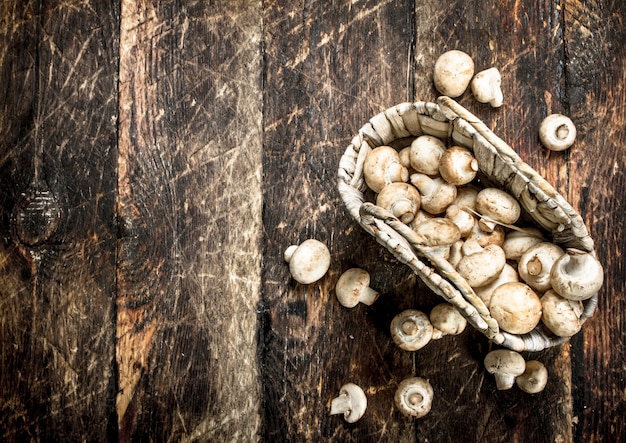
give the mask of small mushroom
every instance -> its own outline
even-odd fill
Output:
[[[498,349],[492,351],[487,354],[484,360],[484,364],[487,371],[495,376],[496,386],[498,390],[506,390],[512,388],[516,377],[524,373],[526,366],[524,359],[518,352],[506,349]]]
[[[452,204],[453,204],[464,210],[469,211],[467,212],[475,211],[475,204],[476,198],[481,189],[473,185],[465,185],[457,187],[457,196]]]
[[[498,286],[493,292],[491,297],[489,309],[492,317],[498,322],[499,327],[503,330],[513,334],[524,334],[529,332],[535,328],[541,319],[542,313],[542,307],[540,299],[534,291],[526,284],[519,282],[510,282]]]
[[[423,135],[418,137],[411,143],[409,156],[411,167],[417,172],[433,176],[439,174],[439,162],[446,150],[446,146],[439,138],[429,135]]]
[[[471,83],[472,92],[477,101],[484,103],[488,103],[493,107],[500,107],[503,102],[503,94],[501,88],[501,75],[497,68],[493,67],[476,74]]]
[[[519,282],[518,274],[514,267],[507,263],[502,270],[496,279],[489,283],[483,286],[473,288],[475,293],[483,302],[487,308],[489,308],[492,295],[496,288],[505,283],[514,282]]]
[[[344,420],[349,423],[353,423],[359,420],[364,414],[367,407],[367,399],[363,390],[357,385],[353,383],[347,383],[341,387],[339,395],[331,401],[331,406],[330,415],[343,414]]]
[[[460,186],[470,183],[476,176],[479,169],[478,162],[469,149],[458,146],[452,146],[443,153],[439,162],[439,173],[444,180],[453,185]]]
[[[389,146],[379,146],[371,151],[365,159],[363,167],[363,173],[365,181],[369,188],[378,194],[386,184],[396,182],[406,182],[408,179],[408,169],[401,164],[398,152],[393,148]]]
[[[508,224],[512,224],[516,222],[520,216],[521,212],[521,208],[516,199],[504,191],[496,188],[486,188],[478,193],[475,204],[476,210],[481,216],[478,222],[481,229],[486,232],[492,232],[498,223]]]
[[[420,193],[421,197],[421,208],[426,211],[434,215],[443,213],[449,205],[453,202],[456,197],[457,187],[448,183],[440,177],[432,178],[425,174],[419,173],[415,173],[410,176],[411,183],[416,186]]]
[[[433,333],[433,327],[429,320],[428,316],[424,313],[417,310],[409,309],[397,314],[392,320],[390,327],[392,338],[394,342],[397,346],[406,351],[415,351],[421,349],[431,340]]]
[[[326,245],[319,241],[314,239],[307,239],[299,245],[291,245],[285,250],[284,259],[289,265],[290,272],[293,278],[300,283],[305,284],[309,284],[317,281],[323,277],[329,269],[330,263],[330,253]]]
[[[457,226],[451,221],[445,218],[433,218],[423,222],[414,228],[415,231],[418,235],[420,244],[437,249],[441,251],[443,256],[448,255],[450,246],[460,240],[460,232]]]
[[[570,337],[579,332],[582,326],[580,319],[584,309],[582,301],[567,300],[553,290],[549,290],[540,299],[542,306],[542,322],[551,332],[560,337]]]
[[[472,287],[478,287],[486,285],[497,278],[506,263],[504,252],[498,245],[488,245],[484,248],[480,247],[477,242],[473,242],[466,240],[463,247],[463,253],[469,252],[469,244],[475,244],[479,249],[475,252],[473,251],[462,258],[457,265],[457,271],[467,282]]]
[[[567,299],[576,301],[589,299],[598,292],[603,283],[603,269],[601,264],[592,254],[573,248],[568,248],[565,254],[556,261],[553,266],[550,275],[550,279],[552,286],[557,293]]]
[[[469,55],[459,50],[452,50],[444,53],[437,59],[434,68],[433,79],[436,89],[442,94],[453,98],[461,96],[465,92],[474,74],[474,63]]]
[[[420,207],[420,195],[417,189],[410,184],[401,182],[395,182],[385,186],[377,196],[376,200],[376,204],[390,212],[401,221],[406,224],[411,223]]]
[[[544,242],[545,240],[540,230],[536,228],[525,228],[520,231],[514,230],[506,234],[502,247],[505,252],[507,260],[519,261],[523,253],[533,246],[538,243]]]
[[[403,380],[399,385],[394,396],[394,402],[399,411],[406,416],[416,418],[420,418],[428,414],[431,410],[434,393],[432,386],[428,381],[420,377],[413,377]]]
[[[542,121],[539,128],[539,138],[544,147],[552,151],[562,151],[571,147],[575,140],[576,136],[576,127],[570,118],[561,114],[551,114]]]
[[[335,288],[336,296],[341,305],[348,308],[353,308],[360,302],[368,306],[373,304],[379,296],[378,292],[369,287],[370,281],[370,276],[368,272],[359,268],[351,268],[343,273],[338,280]]]
[[[551,288],[551,270],[554,264],[560,257],[564,255],[564,251],[556,244],[549,242],[540,242],[528,249],[520,258],[518,264],[518,271],[522,279],[531,287],[537,291],[544,292]]]
[[[543,363],[536,360],[531,360],[526,363],[524,372],[515,379],[516,383],[519,388],[526,393],[533,394],[543,391],[547,383],[548,377],[548,373]]]
[[[479,224],[476,222],[470,233],[467,237],[467,240],[473,240],[478,242],[481,246],[485,247],[490,244],[494,244],[502,247],[505,239],[505,232],[503,227],[499,225],[495,225],[493,232],[486,232],[481,229]]]
[[[459,312],[454,306],[449,303],[442,303],[435,306],[430,313],[429,318],[433,328],[433,332],[432,339],[439,339],[447,335],[457,335],[463,332],[467,324],[467,320]]]
[[[459,229],[461,237],[467,237],[471,232],[474,225],[476,221],[472,214],[462,209],[458,206],[452,203],[446,210],[445,217],[454,223]]]

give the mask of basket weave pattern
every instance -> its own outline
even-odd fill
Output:
[[[539,351],[564,342],[569,339],[555,336],[540,324],[528,334],[518,335],[501,330],[485,305],[469,285],[448,262],[426,245],[420,244],[418,234],[387,211],[366,200],[367,187],[363,174],[364,159],[376,147],[413,139],[421,135],[430,135],[471,150],[478,162],[481,179],[493,187],[500,188],[516,198],[529,217],[551,236],[553,242],[564,248],[574,248],[595,254],[594,244],[581,217],[553,187],[517,155],[514,150],[487,128],[485,124],[449,97],[440,97],[437,103],[421,102],[399,104],[373,117],[359,131],[347,148],[340,161],[338,173],[338,191],[349,213],[358,223],[401,262],[410,267],[430,289],[457,308],[475,328],[479,330],[495,343],[517,351]],[[585,301],[581,322],[592,316],[597,304],[597,294]]]

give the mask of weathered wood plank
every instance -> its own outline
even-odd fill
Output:
[[[586,326],[581,336],[575,338],[573,345],[574,407],[575,441],[624,441],[626,437],[626,409],[624,375],[625,371],[626,303],[623,296],[626,277],[623,265],[622,251],[626,248],[624,227],[626,183],[624,179],[626,132],[626,79],[624,75],[626,56],[624,22],[626,18],[626,3],[618,1],[568,1],[564,4],[566,53],[566,91],[570,113],[577,127],[579,136],[569,156],[570,172],[569,197],[581,210],[595,239],[599,257],[605,266],[605,282],[602,290],[596,315]]]
[[[0,437],[4,441],[82,441],[115,438],[116,420],[112,405],[115,394],[114,343],[115,236],[116,138],[117,4],[108,1],[88,0],[58,3],[7,1],[0,5],[0,84],[2,100],[0,111],[0,231],[3,240],[0,244]]]
[[[263,441],[384,441],[415,442],[414,421],[402,418],[393,406],[393,396],[399,381],[413,374],[413,356],[399,351],[390,338],[389,323],[397,307],[408,307],[413,297],[413,276],[392,263],[389,255],[349,219],[336,190],[336,173],[339,159],[355,133],[370,117],[391,105],[408,100],[411,92],[410,62],[413,38],[412,1],[366,1],[351,2],[306,1],[302,2],[272,1],[264,3],[264,38],[266,50],[264,105],[264,225],[266,229],[263,280],[264,324],[260,363],[263,370],[264,408]],[[283,260],[283,252],[292,243],[298,243],[308,238],[318,238],[330,247],[332,262],[329,272],[320,282],[306,286],[294,283]],[[384,294],[374,306],[349,309],[340,306],[335,297],[334,287],[340,274],[351,267],[362,267],[372,274],[372,286]],[[330,401],[346,382],[353,382],[365,389],[369,404],[366,414],[357,424],[349,425],[339,416],[329,416]],[[394,279],[385,280],[391,266],[397,271]]]
[[[259,295],[260,269],[259,238],[261,230],[261,2],[238,1],[215,5],[200,1],[186,2],[123,1],[121,19],[119,162],[119,211],[121,235],[119,243],[117,357],[120,375],[120,390],[117,400],[121,440],[196,441],[252,441],[258,431],[260,392],[256,361],[256,312]]]

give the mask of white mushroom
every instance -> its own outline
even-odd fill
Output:
[[[459,312],[454,306],[449,303],[442,303],[435,306],[430,313],[429,318],[433,328],[433,332],[432,339],[439,339],[447,335],[457,335],[463,332],[467,324],[467,320]]]
[[[410,176],[411,183],[416,186],[420,193],[421,197],[421,208],[430,213],[436,215],[444,212],[449,205],[453,202],[456,197],[457,187],[448,183],[440,177],[432,178],[425,174],[415,173]]]
[[[498,322],[499,327],[503,330],[513,334],[524,334],[529,332],[535,328],[541,319],[542,313],[542,307],[540,299],[534,291],[526,284],[519,282],[510,282],[498,286],[493,292],[491,297],[489,309],[492,317]]]
[[[506,234],[502,247],[505,252],[507,260],[519,261],[520,257],[531,247],[538,243],[544,242],[545,240],[540,230],[536,228],[525,228],[521,231],[513,230]]]
[[[549,242],[540,242],[528,249],[520,258],[518,264],[518,271],[522,279],[531,287],[537,291],[544,292],[551,288],[550,275],[553,266],[557,259],[564,255],[564,251],[556,244]]]
[[[539,137],[542,144],[548,149],[554,151],[562,151],[571,147],[575,140],[576,136],[576,127],[570,118],[561,114],[551,114],[544,119],[540,125],[539,130]]]
[[[518,353],[514,351],[506,349],[497,349],[488,353],[484,360],[484,364],[487,371],[495,376],[496,386],[498,390],[504,390],[509,389],[513,386],[516,377],[522,374],[525,370],[526,365],[523,357]]]
[[[488,103],[493,107],[500,107],[503,102],[503,94],[501,88],[501,75],[497,68],[493,67],[476,74],[471,83],[472,92],[477,101],[484,103]]]
[[[502,247],[505,239],[505,232],[503,227],[499,225],[495,226],[492,232],[486,232],[481,229],[479,224],[475,223],[473,228],[469,235],[467,236],[467,240],[474,240],[478,242],[481,246],[485,247],[490,244],[494,244]]]
[[[410,184],[401,182],[396,182],[385,185],[376,198],[376,204],[390,212],[401,221],[406,224],[411,223],[420,207],[420,203],[421,199],[418,190]]]
[[[557,293],[563,297],[572,300],[585,300],[590,298],[598,292],[603,283],[603,268],[599,261],[591,254],[575,249],[571,248],[566,250],[566,253],[555,262],[551,270],[550,279],[552,286]]]
[[[417,172],[433,176],[439,174],[439,163],[441,158],[446,151],[446,146],[439,138],[429,135],[423,135],[418,137],[411,143],[409,155],[410,163],[411,167]]]
[[[487,308],[489,308],[492,295],[496,288],[505,283],[514,282],[519,281],[517,272],[514,267],[507,263],[502,270],[496,279],[485,285],[479,287],[473,288],[475,293],[483,302]]]
[[[492,232],[498,223],[508,224],[512,224],[516,222],[520,216],[521,212],[521,208],[517,200],[506,192],[496,188],[485,188],[477,194],[475,206],[476,210],[481,216],[478,222],[481,229],[486,232]]]
[[[342,274],[338,280],[335,288],[336,296],[341,305],[348,308],[353,308],[360,302],[368,306],[373,304],[379,296],[378,292],[369,287],[370,281],[370,276],[368,272],[359,268],[351,268]]]
[[[534,394],[543,391],[547,383],[548,378],[548,374],[547,370],[543,364],[536,360],[531,360],[527,362],[526,361],[524,373],[518,376],[515,381],[518,387],[523,391],[530,394]]]
[[[305,284],[309,284],[317,281],[323,277],[329,269],[331,257],[328,249],[326,245],[315,239],[307,239],[299,245],[291,245],[285,250],[284,259],[289,265],[290,272],[293,278],[300,283]]]
[[[489,245],[484,248],[480,247],[477,242],[473,243],[480,249],[475,252],[472,252],[462,258],[457,265],[457,270],[472,288],[486,285],[497,278],[506,263],[504,252],[498,245]],[[469,250],[468,240],[465,241],[463,248],[464,253]]]
[[[560,296],[553,290],[549,290],[541,297],[542,311],[542,322],[551,332],[560,337],[570,337],[580,331],[582,325],[580,318],[584,309],[582,301],[569,300]]]
[[[452,204],[453,204],[464,210],[469,211],[467,212],[475,211],[475,204],[476,198],[481,189],[473,185],[466,185],[457,187],[457,196]]]
[[[460,232],[457,226],[451,221],[445,218],[433,218],[425,221],[414,228],[415,232],[418,234],[419,242],[424,245],[438,250],[445,259],[449,253],[450,246],[460,240]]]
[[[421,311],[410,309],[397,314],[392,320],[390,327],[392,338],[394,342],[397,346],[406,351],[415,351],[421,349],[431,340],[433,333],[433,328],[427,315]]]
[[[395,404],[399,411],[406,416],[416,418],[420,418],[428,414],[431,410],[434,393],[433,389],[428,381],[420,377],[412,377],[402,381],[395,392],[394,399]]]
[[[446,210],[445,217],[454,223],[459,229],[461,237],[467,237],[471,232],[474,225],[476,221],[473,215],[454,204],[451,204]]]
[[[470,183],[476,176],[479,169],[478,162],[469,149],[458,146],[452,146],[443,153],[439,162],[439,173],[444,180],[456,186],[461,186]]]
[[[363,167],[363,173],[366,184],[376,193],[380,192],[385,185],[395,182],[406,182],[408,179],[408,170],[401,164],[398,152],[393,148],[389,146],[381,146],[372,150],[365,159]]]
[[[330,415],[343,414],[344,420],[349,423],[353,423],[359,420],[364,414],[367,407],[367,399],[363,390],[357,385],[353,383],[347,383],[341,387],[339,395],[331,401],[331,406]]]
[[[442,94],[453,98],[461,96],[467,88],[474,74],[474,62],[468,54],[458,50],[452,50],[444,53],[437,60],[434,67],[433,79],[436,89]]]

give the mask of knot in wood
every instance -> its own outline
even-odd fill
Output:
[[[34,246],[39,245],[47,241],[58,227],[61,217],[61,210],[58,201],[52,192],[48,190],[34,190],[25,195],[18,204],[15,209],[14,216],[15,230],[18,240],[28,246]]]

